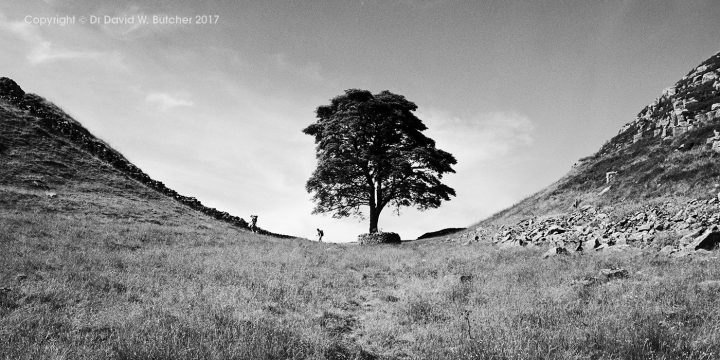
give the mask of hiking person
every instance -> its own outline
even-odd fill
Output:
[[[250,230],[254,233],[258,232],[257,231],[257,222],[258,216],[256,215],[251,215],[251,221]]]
[[[324,235],[324,234],[323,230],[322,230],[318,228],[317,229],[318,241],[321,242],[322,242],[322,238]]]

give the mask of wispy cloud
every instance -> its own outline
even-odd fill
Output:
[[[145,99],[147,103],[152,105],[156,107],[159,111],[166,111],[178,107],[189,107],[195,105],[192,101],[176,96],[167,93],[159,92],[154,92],[147,95]]]
[[[82,60],[96,60],[104,56],[104,53],[95,51],[79,50],[70,50],[56,47],[49,41],[42,41],[35,46],[30,52],[27,57],[31,64],[39,64],[62,60],[71,60],[75,59]]]
[[[38,26],[22,22],[9,22],[2,16],[0,16],[0,28],[14,34],[25,42],[30,45],[30,50],[27,55],[27,59],[30,64],[36,65],[64,60],[84,60],[101,61],[106,65],[110,65],[123,66],[122,56],[117,52],[109,52],[86,49],[72,49],[61,46],[45,38],[41,33]]]
[[[322,76],[320,66],[317,64],[307,64],[301,65],[289,60],[285,54],[281,53],[273,55],[274,65],[281,71],[286,72],[304,79],[316,82],[321,82],[325,81],[324,77]]]
[[[464,118],[453,116],[446,112],[432,109],[418,112],[418,117],[424,121],[428,127],[428,131],[437,142],[439,148],[445,148],[456,156],[459,166],[466,166],[508,155],[520,148],[525,147],[533,143],[533,137],[534,123],[526,116],[513,111],[500,111],[484,113],[473,117]]]

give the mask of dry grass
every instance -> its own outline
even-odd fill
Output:
[[[525,359],[536,358],[578,359],[583,358],[717,358],[720,354],[720,312],[716,305],[718,289],[698,286],[701,281],[720,279],[717,257],[673,260],[645,255],[593,256],[540,260],[537,250],[497,251],[487,246],[465,247],[437,244],[365,247],[310,243],[302,240],[280,240],[259,237],[227,228],[167,227],[155,224],[111,223],[99,225],[90,219],[3,211],[0,224],[2,286],[10,288],[0,299],[0,357],[10,359],[24,358],[207,359],[307,359],[401,358],[424,359],[471,358]],[[573,281],[597,275],[599,268],[622,267],[630,270],[630,278],[580,285]]]

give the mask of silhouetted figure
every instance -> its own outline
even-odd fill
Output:
[[[318,240],[320,242],[322,242],[322,237],[323,239],[324,234],[323,230],[322,230],[318,228],[317,230]]]
[[[255,233],[257,232],[257,222],[258,216],[256,215],[251,215],[251,219],[250,230]]]

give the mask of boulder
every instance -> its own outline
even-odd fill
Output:
[[[701,228],[689,231],[685,231],[682,233],[684,233],[682,237],[679,241],[680,248],[681,247],[687,247],[692,243],[693,243],[695,239],[703,233],[703,229]]]
[[[712,151],[719,153],[720,153],[720,141],[714,141],[712,144]]]
[[[567,255],[569,254],[567,250],[563,247],[551,247],[548,251],[543,254],[542,258],[547,258],[559,255]]]
[[[703,233],[692,241],[687,247],[693,250],[713,250],[717,248],[720,243],[720,232],[717,226],[714,226]]]
[[[583,250],[586,251],[592,251],[596,249],[596,248],[600,246],[600,244],[597,238],[593,238],[589,240],[584,242],[582,245]]]
[[[595,248],[596,251],[603,251],[609,248],[610,246],[612,246],[607,243],[603,243]]]
[[[710,82],[714,82],[715,79],[718,79],[718,74],[714,72],[708,72],[704,74],[703,75],[701,80],[703,83]]]
[[[553,235],[557,234],[561,234],[567,232],[568,230],[561,227],[557,225],[553,225],[548,228],[549,229],[545,232],[545,236]]]
[[[647,222],[637,228],[638,231],[648,231],[653,228],[655,224],[651,221],[649,222]]]
[[[619,235],[615,240],[615,245],[627,245],[627,238],[623,235]]]
[[[601,275],[605,276],[608,279],[615,279],[624,278],[628,277],[628,271],[624,269],[618,268],[615,268],[611,269],[601,269],[600,271]]]
[[[659,252],[662,254],[667,255],[669,255],[677,251],[672,245],[666,245],[666,246],[662,248]]]
[[[522,247],[527,245],[527,242],[523,240],[520,238],[513,239],[515,240],[505,242],[501,244],[500,243],[500,248],[501,248]]]
[[[400,236],[396,233],[388,232],[379,232],[377,233],[370,233],[362,234],[358,236],[358,240],[359,244],[364,245],[389,244],[400,244],[401,240]]]

